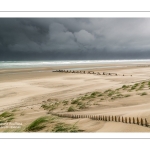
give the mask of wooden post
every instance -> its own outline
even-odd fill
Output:
[[[131,118],[129,116],[129,122],[131,125]]]
[[[115,115],[115,122],[117,122],[117,117]]]
[[[120,122],[120,117],[119,115],[118,122]]]
[[[122,121],[124,124],[124,119],[122,115]]]
[[[105,116],[105,121],[107,121],[107,116]]]
[[[137,116],[137,123],[139,126],[139,120]]]
[[[101,120],[101,116],[99,114],[99,120]]]
[[[103,117],[103,122],[105,119],[103,115]]]
[[[135,120],[133,116],[133,124],[135,124]]]
[[[99,120],[99,116],[97,116],[97,120]]]
[[[148,123],[145,117],[145,126],[148,127]]]
[[[141,124],[143,127],[143,119],[141,117]]]
[[[109,117],[109,122],[110,120],[110,115]]]
[[[98,116],[96,116],[96,120],[98,120]]]
[[[125,123],[127,123],[127,117],[125,117]]]
[[[112,117],[112,121],[114,121],[113,115]]]

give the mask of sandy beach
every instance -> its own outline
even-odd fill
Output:
[[[47,132],[55,132],[58,125],[70,125],[70,128],[75,125],[78,132],[149,132],[150,130],[149,126],[126,123],[115,121],[96,120],[88,118],[79,118],[59,117],[52,114],[56,114],[87,115],[117,116],[131,118],[136,117],[146,119],[150,125],[150,104],[149,97],[150,93],[149,82],[150,73],[149,69],[150,67],[149,63],[143,64],[114,64],[109,63],[105,64],[91,64],[73,65],[59,66],[36,68],[4,69],[0,69],[0,114],[9,113],[8,117],[0,116],[0,123],[13,122],[17,122],[22,124],[20,128],[9,128],[1,125],[0,132],[22,132],[26,131]],[[44,126],[40,129],[36,130],[27,130],[30,124],[40,117],[54,118],[52,122],[44,122]],[[60,70],[82,71],[85,70],[86,74],[76,73],[52,72],[55,70]],[[111,73],[117,73],[117,75],[103,75],[102,72]],[[96,74],[88,74],[88,71],[94,71]],[[102,75],[97,75],[98,71]]]

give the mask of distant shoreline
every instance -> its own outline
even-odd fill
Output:
[[[68,66],[79,65],[79,66],[86,65],[101,65],[116,64],[114,65],[119,64],[131,64],[129,65],[134,64],[132,65],[137,64],[145,64],[150,63],[150,59],[143,59],[139,60],[63,60],[57,61],[59,60],[55,61],[0,61],[0,69],[12,69],[29,68],[35,68],[52,67],[56,67],[61,66],[59,67],[65,66],[63,67],[67,66],[70,67]]]

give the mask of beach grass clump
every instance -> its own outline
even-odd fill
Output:
[[[83,103],[84,102],[78,101],[77,105],[82,105]]]
[[[9,112],[5,112],[1,114],[0,117],[7,118],[8,117],[12,117],[13,115],[14,114]]]
[[[84,97],[81,97],[81,100],[86,100],[86,97],[82,96]]]
[[[110,98],[113,100],[119,98],[123,98],[125,96],[121,94],[118,94]]]
[[[62,103],[64,104],[62,105],[68,105],[69,102],[66,100],[65,99]]]
[[[137,87],[133,86],[132,85],[131,90],[135,90],[136,88]]]
[[[100,97],[104,95],[101,93],[97,95],[99,96],[97,97]]]
[[[115,90],[114,92],[113,90],[109,92],[107,96],[111,97],[111,96],[115,94]]]
[[[76,99],[72,101],[71,104],[77,104],[79,101],[79,99]]]
[[[145,92],[141,93],[141,96],[148,95],[146,94],[148,93]]]
[[[16,112],[17,110],[18,109],[13,109],[12,112]]]
[[[45,110],[49,108],[49,106],[47,104],[43,104],[41,107],[45,109]]]
[[[128,94],[125,94],[124,97],[130,97],[132,95]]]
[[[56,117],[50,117],[44,116],[46,117],[41,117],[32,122],[25,130],[25,131],[30,132],[34,132],[39,131],[46,127],[46,123],[52,123],[55,118]]]
[[[123,90],[124,90],[130,87],[126,85],[124,85],[122,86]]]
[[[143,84],[136,90],[142,90],[144,88],[144,84]]]
[[[91,93],[91,96],[95,96],[99,94],[100,93],[96,91],[96,92]]]
[[[3,123],[12,121],[14,119],[13,115],[14,117],[14,114],[9,112],[5,112],[1,114],[0,117],[0,123]]]
[[[7,122],[11,122],[13,119],[16,119],[13,117],[11,117],[7,119]]]
[[[87,108],[85,103],[81,103],[83,104],[79,106],[79,109],[83,109]]]
[[[134,86],[136,87],[140,84],[138,83],[134,84]]]
[[[134,84],[132,87],[131,85],[131,90],[135,90],[139,84],[138,83]]]
[[[53,104],[42,104],[44,105],[40,106],[46,110],[52,111],[52,110],[56,109],[58,105],[56,105],[52,103]]]
[[[112,91],[113,90],[109,89],[105,91],[103,92],[106,93],[107,93]]]
[[[68,112],[72,112],[76,110],[75,109],[73,106],[71,106],[68,108]]]
[[[74,123],[74,125],[70,125],[63,123],[57,123],[53,129],[52,128],[52,132],[79,132],[80,130],[79,131],[77,127]]]

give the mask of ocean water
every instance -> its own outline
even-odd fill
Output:
[[[118,65],[123,63],[132,64],[143,64],[150,63],[150,59],[142,59],[140,60],[68,60],[52,61],[0,61],[0,69],[13,68],[24,68],[41,67],[48,67],[57,66],[74,65],[91,64],[104,64],[111,63],[118,64]]]

